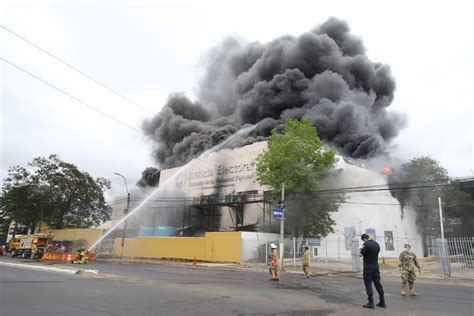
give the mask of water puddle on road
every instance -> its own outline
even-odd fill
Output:
[[[313,283],[287,282],[283,282],[279,283],[274,283],[274,287],[278,289],[284,289],[309,292],[316,294],[320,298],[324,300],[329,303],[344,303],[349,304],[353,302],[353,299],[348,295],[350,291],[345,287],[341,285],[337,284],[321,283],[317,284]]]
[[[323,316],[328,315],[334,312],[335,312],[335,310],[327,309],[322,309],[320,310],[316,310],[294,311],[283,312],[269,313],[239,313],[238,316]]]

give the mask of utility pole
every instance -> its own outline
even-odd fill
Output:
[[[440,222],[441,234],[441,238],[444,242],[444,232],[443,221],[442,208],[441,197],[438,197],[439,206]]]
[[[284,200],[285,196],[284,194],[285,194],[284,190],[285,190],[284,182],[282,182],[281,200],[282,206],[282,218],[280,222],[280,258],[281,264],[280,262],[281,269],[283,269],[284,249],[284,229],[285,211],[284,212],[285,205]]]
[[[127,193],[127,202],[126,207],[123,212],[125,216],[127,214],[129,210],[130,200],[130,195],[127,184],[126,178],[122,175],[116,172],[113,173],[123,178],[124,180],[125,186]],[[123,257],[124,243],[125,236],[127,225],[127,220],[124,221],[124,226],[122,234],[121,245],[121,258]]]
[[[444,237],[444,232],[443,221],[442,208],[441,197],[438,197],[439,209],[440,217],[441,239],[440,243],[439,241],[438,243],[439,251],[439,257],[441,265],[441,269],[443,276],[451,276],[452,270],[449,258],[448,257],[448,251],[446,243]]]

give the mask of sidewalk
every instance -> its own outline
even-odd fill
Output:
[[[163,260],[106,259],[98,260],[97,264],[83,265],[73,265],[69,263],[62,263],[44,262],[32,260],[13,259],[8,257],[0,257],[0,266],[13,266],[59,273],[76,274],[100,274],[100,263],[105,262],[124,265],[145,264],[151,264],[173,266],[182,268],[199,269],[207,269],[225,271],[250,271],[268,273],[268,267],[262,263],[222,263],[198,262]],[[352,266],[348,263],[336,263],[332,262],[328,265],[319,262],[312,264],[310,269],[313,277],[341,277],[362,278],[362,272],[352,272]],[[474,288],[474,279],[469,277],[465,278],[459,277],[443,278],[435,272],[428,270],[424,262],[422,273],[417,275],[417,282],[424,283],[437,283],[468,286]],[[400,275],[397,262],[388,262],[380,265],[381,274],[383,278],[393,280],[400,280]],[[282,274],[303,275],[302,267],[298,266],[294,266],[292,262],[286,262]],[[89,265],[94,268],[93,270],[88,269]]]
[[[196,268],[235,271],[246,271],[263,272],[268,273],[268,266],[263,263],[222,263],[200,262],[169,260],[141,260],[128,258],[123,260],[117,259],[98,260],[112,263],[129,265],[136,264],[159,264],[187,268]],[[423,262],[421,274],[417,273],[417,282],[426,283],[437,283],[463,285],[474,287],[474,278],[469,275],[466,277],[458,277],[444,278],[439,275],[436,270],[435,263]],[[351,263],[341,263],[331,262],[327,265],[323,262],[312,263],[310,269],[313,277],[323,276],[332,277],[343,277],[362,278],[362,272],[353,272]],[[398,261],[393,261],[380,264],[381,273],[383,278],[387,278],[393,280],[400,280],[400,272],[398,268]],[[285,263],[283,274],[303,275],[302,267],[297,263],[295,267],[292,259]]]

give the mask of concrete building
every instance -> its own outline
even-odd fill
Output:
[[[233,230],[250,231],[277,232],[279,221],[271,218],[271,209],[276,201],[271,201],[268,189],[258,184],[255,177],[255,167],[251,164],[257,156],[265,150],[267,142],[257,142],[250,145],[234,149],[226,149],[195,159],[183,167],[163,170],[160,177],[159,190],[156,194],[157,199],[166,199],[166,197],[183,197],[183,202],[176,214],[182,215],[182,232],[199,231],[229,231]],[[321,253],[336,253],[335,246],[339,256],[350,257],[350,241],[353,237],[358,238],[363,232],[375,237],[381,245],[381,255],[388,257],[396,257],[403,249],[403,244],[407,242],[412,243],[412,250],[420,256],[422,253],[421,238],[416,229],[414,211],[407,206],[402,212],[399,202],[393,198],[388,190],[348,193],[338,212],[332,214],[332,218],[336,221],[335,233],[328,236],[325,240],[338,240],[331,245],[323,243],[316,246]],[[339,157],[332,181],[336,188],[371,187],[387,187],[387,177],[381,173],[364,168]]]

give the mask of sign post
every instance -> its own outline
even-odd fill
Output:
[[[272,211],[272,217],[276,219],[282,219],[283,217],[283,209],[281,208],[273,208]]]
[[[282,216],[280,224],[280,259],[281,261],[280,266],[283,271],[284,250],[284,221],[285,219],[283,210],[285,206],[284,201],[285,196],[284,195],[285,191],[284,193],[285,188],[284,183],[283,181],[282,186],[281,199],[281,203],[283,204],[281,208],[282,212]]]

